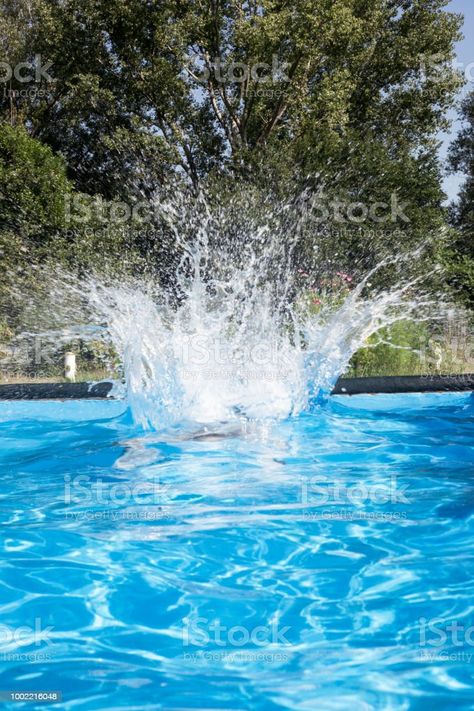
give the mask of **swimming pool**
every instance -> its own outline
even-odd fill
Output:
[[[0,690],[32,694],[27,708],[45,708],[34,695],[38,691],[62,694],[61,707],[83,709],[143,708],[164,709],[469,709],[474,703],[474,518],[473,395],[463,394],[336,397],[315,412],[277,423],[236,423],[212,428],[180,427],[161,435],[137,430],[121,402],[12,402],[0,404],[1,464],[2,571],[0,589]]]

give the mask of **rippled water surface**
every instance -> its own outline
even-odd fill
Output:
[[[474,516],[473,411],[472,395],[336,397],[318,411],[275,424],[240,422],[203,427],[189,425],[158,434],[137,430],[127,413],[117,414],[117,403],[5,403],[0,406],[2,551],[1,562],[0,690],[61,690],[65,709],[147,708],[160,709],[474,709]]]

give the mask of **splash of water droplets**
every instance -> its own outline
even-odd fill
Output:
[[[327,248],[329,237],[320,231],[312,235],[311,259],[307,255],[308,216],[284,205],[277,211],[222,208],[213,211],[202,197],[187,205],[182,197],[162,206],[162,214],[172,241],[177,265],[166,287],[157,278],[123,278],[117,283],[103,276],[74,277],[70,275],[50,275],[49,302],[54,304],[55,326],[62,323],[85,339],[98,337],[112,342],[122,363],[128,401],[135,421],[147,429],[161,429],[183,421],[209,423],[244,418],[262,420],[295,416],[329,393],[353,355],[380,328],[408,318],[424,320],[433,316],[436,300],[420,293],[420,278],[408,275],[407,266],[420,256],[420,251],[393,259],[384,259],[364,275],[350,276],[321,264],[321,243]],[[395,266],[397,279],[389,289],[373,289],[371,285],[386,268]]]

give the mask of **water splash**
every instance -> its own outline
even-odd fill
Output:
[[[67,337],[74,331],[83,338],[100,338],[113,343],[122,364],[128,401],[135,421],[147,429],[160,429],[184,421],[208,423],[246,418],[261,420],[296,415],[329,393],[355,352],[363,345],[366,339],[381,328],[407,318],[424,319],[432,317],[436,300],[420,293],[420,278],[409,275],[409,266],[420,257],[420,251],[396,258],[386,258],[363,275],[361,265],[353,263],[352,274],[336,268],[344,260],[328,259],[332,237],[314,225],[299,203],[273,208],[238,202],[232,206],[213,208],[202,198],[187,202],[182,196],[162,205],[163,230],[176,257],[172,275],[167,274],[167,284],[153,276],[120,279],[119,285],[104,276],[73,277],[69,275],[47,277],[49,301],[54,303],[55,335],[59,324],[68,324]],[[389,289],[375,289],[372,285],[389,269],[395,276]],[[35,322],[39,324],[38,309],[35,305]]]
[[[227,298],[210,295],[198,277],[186,301],[175,311],[164,307],[145,287],[105,287],[96,281],[90,286],[95,304],[102,309],[108,325],[108,331],[123,360],[128,395],[134,418],[146,427],[157,428],[185,419],[207,423],[244,417],[253,419],[280,418],[295,415],[308,408],[314,400],[329,393],[340,374],[344,372],[352,356],[375,331],[410,316],[420,318],[422,308],[433,305],[429,300],[409,300],[406,296],[414,282],[370,298],[361,296],[368,279],[361,282],[337,308],[328,307],[317,313],[305,304],[295,304],[289,318],[277,310],[265,288],[256,285],[248,298],[239,299],[239,290],[227,282]],[[244,277],[239,271],[233,276],[239,287]]]

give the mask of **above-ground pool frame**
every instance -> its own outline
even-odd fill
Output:
[[[474,390],[474,374],[454,375],[402,376],[351,378],[339,378],[331,394],[339,395],[382,394],[440,392],[461,392]],[[82,399],[105,399],[112,396],[113,382],[104,381],[96,383],[81,382],[77,383],[40,383],[6,384],[0,385],[0,400],[59,400]]]

